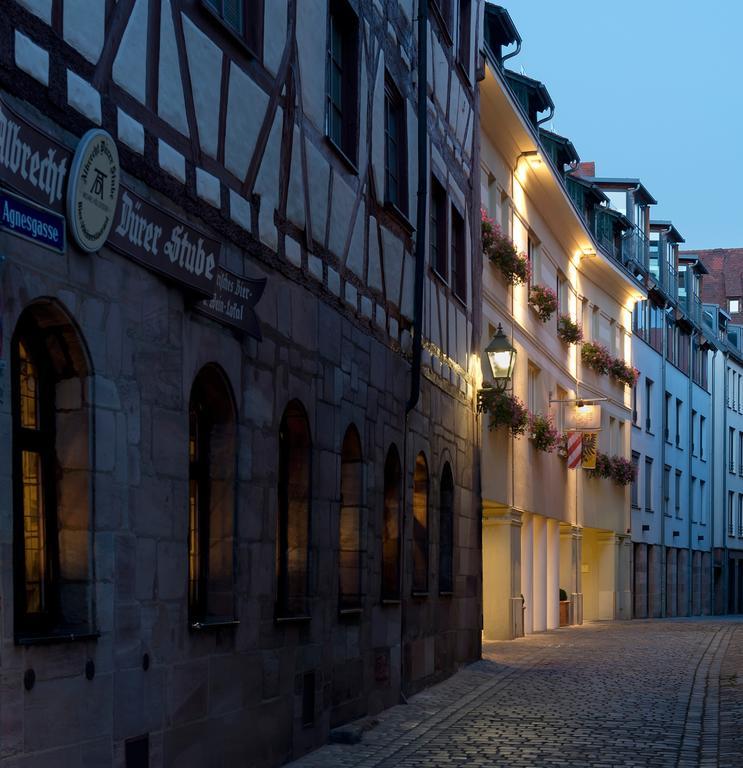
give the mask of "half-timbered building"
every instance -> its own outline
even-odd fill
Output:
[[[324,742],[332,728],[392,704],[479,656],[481,604],[478,438],[474,401],[478,371],[480,287],[476,75],[479,0],[240,0],[0,0],[0,758],[33,758],[51,765],[278,765]],[[420,72],[427,73],[422,99],[417,98]]]

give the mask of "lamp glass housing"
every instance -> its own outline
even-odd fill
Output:
[[[485,350],[495,384],[498,388],[503,389],[511,379],[515,362],[516,352],[515,348],[511,345],[503,332],[500,323],[496,332]]]

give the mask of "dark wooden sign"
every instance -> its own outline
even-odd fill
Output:
[[[210,297],[214,295],[221,244],[199,230],[152,203],[144,199],[122,184],[113,225],[107,243],[122,253],[149,268],[199,293]]]
[[[71,151],[21,117],[0,98],[0,180],[28,198],[60,213],[65,211],[66,180],[72,156]]]
[[[221,322],[237,328],[258,340],[262,338],[259,321],[254,310],[265,289],[266,279],[253,279],[244,277],[220,267],[218,271],[215,290],[213,297],[199,302],[196,308],[201,312]]]

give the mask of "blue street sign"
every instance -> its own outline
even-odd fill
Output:
[[[65,217],[0,188],[0,229],[4,230],[45,247],[60,253],[65,253]]]

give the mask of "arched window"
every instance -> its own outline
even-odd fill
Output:
[[[453,593],[453,507],[454,485],[450,466],[448,462],[444,466],[442,473],[440,487],[439,522],[439,592],[443,594]]]
[[[363,469],[360,437],[355,426],[351,425],[347,430],[343,441],[341,463],[341,489],[339,527],[339,610],[349,610],[360,609],[362,602],[362,562],[363,552],[362,541]]]
[[[68,316],[55,302],[44,301],[33,304],[22,313],[13,336],[11,354],[13,430],[14,562],[15,626],[16,640],[44,636],[85,634],[93,631],[93,597],[90,577],[91,547],[90,512],[90,369],[83,342]]]
[[[392,445],[388,451],[385,463],[384,474],[384,503],[382,527],[382,575],[381,596],[382,600],[399,600],[400,596],[400,521],[401,499],[401,468],[399,456],[396,446]]]
[[[428,500],[429,478],[426,458],[423,453],[419,453],[416,459],[414,474],[413,501],[413,593],[424,594],[428,592]]]
[[[192,386],[189,409],[189,532],[188,536],[189,566],[189,619],[193,627],[234,620],[234,542],[236,439],[236,411],[231,388],[223,370],[210,363],[200,370]]]
[[[277,564],[277,618],[302,617],[308,616],[310,521],[311,473],[311,441],[309,425],[305,409],[299,401],[293,400],[287,405],[280,424],[279,445]]]

